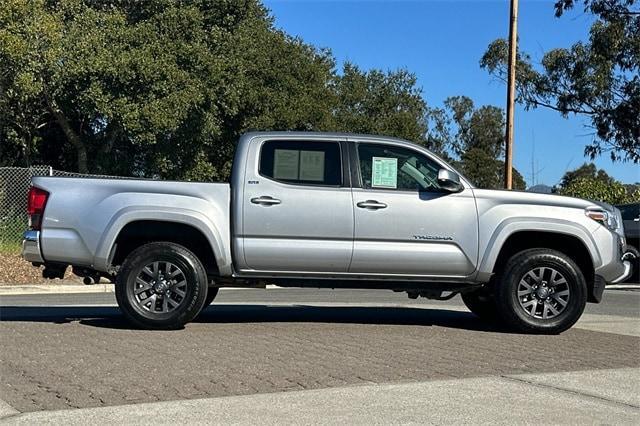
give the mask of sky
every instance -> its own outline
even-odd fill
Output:
[[[337,60],[339,69],[345,61],[353,62],[362,69],[378,68],[384,70],[403,68],[415,73],[427,104],[440,107],[448,96],[465,95],[473,99],[476,106],[490,104],[504,108],[506,104],[506,85],[479,67],[479,61],[491,41],[508,36],[509,4],[508,0],[416,0],[412,1],[334,0],[265,0],[277,27],[318,47],[329,48]],[[592,140],[592,130],[584,127],[588,120],[580,116],[561,117],[557,112],[541,108],[527,111],[517,105],[515,115],[514,166],[523,174],[528,184],[557,184],[565,172],[576,168],[590,159],[583,156],[584,147]],[[581,8],[559,18],[554,17],[553,0],[520,0],[518,26],[520,50],[528,53],[538,62],[547,50],[558,47],[569,47],[578,40],[587,40],[593,16],[583,13]],[[605,153],[595,164],[617,179],[626,182],[640,182],[640,166],[629,163],[613,163]]]

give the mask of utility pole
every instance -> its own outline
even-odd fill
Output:
[[[512,188],[512,173],[513,151],[513,139],[514,131],[513,127],[514,119],[515,79],[516,58],[517,46],[517,24],[518,0],[510,0],[510,16],[509,39],[508,79],[507,90],[507,119],[505,137],[505,172],[504,176],[505,188],[511,190]]]

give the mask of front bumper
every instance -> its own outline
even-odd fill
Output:
[[[626,247],[626,242],[624,237],[603,227],[600,227],[593,233],[595,245],[598,249],[600,257],[600,265],[595,268],[595,274],[601,276],[607,284],[614,284],[622,282],[631,276],[633,272],[633,263],[628,257]]]
[[[613,279],[608,282],[611,284],[617,284],[623,282],[633,274],[633,267],[631,261],[625,259],[622,263],[624,268],[622,273],[616,278]]]
[[[44,263],[44,259],[42,257],[40,246],[40,231],[28,230],[23,234],[22,251],[22,257],[26,260],[33,263]]]

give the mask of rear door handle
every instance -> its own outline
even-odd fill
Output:
[[[281,204],[281,200],[274,198],[270,196],[263,196],[259,197],[256,197],[251,199],[252,204],[258,204],[266,206]]]
[[[363,201],[356,203],[357,207],[361,208],[374,210],[386,208],[387,204],[373,200],[365,200],[367,201]]]

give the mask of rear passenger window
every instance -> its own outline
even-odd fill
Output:
[[[268,141],[262,145],[259,171],[261,175],[282,182],[296,184],[338,186],[342,185],[342,170],[340,148],[338,142],[288,141]]]

